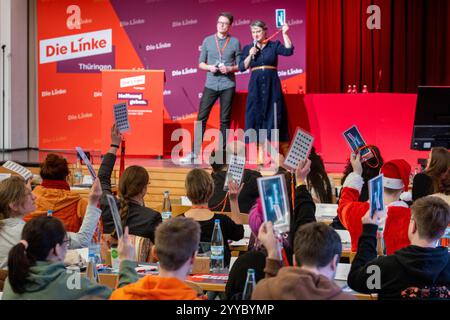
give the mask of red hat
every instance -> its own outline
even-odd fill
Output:
[[[392,160],[385,163],[384,164],[381,169],[381,172],[384,176],[383,181],[384,179],[384,187],[392,189],[403,189],[404,191],[408,191],[409,179],[411,171],[411,167],[405,160],[401,159],[395,159],[397,160]]]

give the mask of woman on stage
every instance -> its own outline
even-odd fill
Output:
[[[288,139],[288,130],[287,121],[282,92],[281,83],[277,73],[278,55],[287,56],[292,56],[294,48],[290,39],[287,34],[289,29],[288,25],[283,25],[282,32],[284,45],[279,41],[271,41],[267,37],[267,27],[264,21],[256,20],[251,25],[251,31],[253,39],[253,45],[248,45],[244,47],[239,65],[241,72],[251,68],[251,77],[248,89],[248,95],[246,107],[246,124],[245,129],[256,129],[258,135],[260,129],[267,129],[267,138],[271,141],[271,129],[280,129],[279,134],[280,148],[283,149],[282,144],[287,145]],[[275,118],[275,103],[276,105],[276,121]],[[257,141],[261,144],[265,141]]]

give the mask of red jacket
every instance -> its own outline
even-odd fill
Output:
[[[363,182],[363,178],[355,173],[351,173],[346,179],[341,192],[338,209],[338,215],[340,220],[344,226],[349,232],[351,237],[352,251],[356,253],[359,239],[362,232],[362,224],[361,219],[370,208],[369,202],[358,202],[359,197]],[[387,206],[388,208],[384,231],[384,241],[387,255],[393,254],[395,251],[405,247],[410,244],[408,237],[408,231],[411,215],[411,210],[405,202],[401,201],[396,201]]]

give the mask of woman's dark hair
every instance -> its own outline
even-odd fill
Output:
[[[68,163],[66,159],[56,154],[51,153],[47,155],[47,156],[44,162],[40,166],[40,175],[42,179],[55,180],[66,180],[69,173]]]
[[[379,175],[380,170],[384,162],[380,152],[379,148],[373,145],[369,145],[369,146],[374,154],[374,157],[362,163],[363,172],[362,175],[364,182],[360,195],[359,200],[363,202],[367,201],[369,197],[368,194],[368,181],[373,178]],[[344,184],[345,180],[350,173],[354,172],[349,159],[345,168],[341,182],[342,186]]]
[[[20,294],[25,292],[25,286],[30,267],[34,266],[37,261],[46,261],[50,251],[58,244],[63,245],[66,232],[63,224],[59,219],[46,216],[41,216],[33,219],[26,223],[22,232],[22,239],[28,243],[27,249],[23,243],[19,243],[12,247],[8,256],[8,276],[9,282],[13,291]]]
[[[448,179],[448,172],[450,168],[450,152],[446,148],[442,147],[435,147],[431,149],[431,160],[429,165],[424,173],[431,177],[433,184],[433,193],[444,192],[446,181],[444,180]]]
[[[311,161],[311,169],[309,173],[306,178],[309,191],[313,188],[319,199],[321,203],[332,203],[333,196],[333,192],[330,181],[326,172],[322,158],[317,154],[314,147],[313,147],[309,156],[309,158]]]

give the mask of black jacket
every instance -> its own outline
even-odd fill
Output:
[[[431,178],[431,177],[424,173],[419,173],[414,176],[412,190],[412,200],[414,201],[422,197],[430,195],[434,193],[433,190],[433,182]]]
[[[393,255],[387,256],[377,257],[376,246],[377,242],[376,238],[377,226],[370,224],[363,225],[363,231],[359,240],[357,253],[353,261],[348,278],[348,285],[354,290],[363,293],[378,293],[380,299],[398,299],[402,298],[401,292],[411,287],[415,287],[421,289],[428,287],[450,286],[450,256],[447,248],[443,247],[431,248],[425,248],[411,245],[397,251]],[[374,278],[376,271],[372,271],[378,267],[381,275],[379,289],[369,289],[367,284],[375,284]]]
[[[162,222],[161,214],[154,210],[136,203],[130,203],[128,214],[125,225],[129,227],[129,234],[147,238],[149,238],[154,244],[155,231],[156,227]],[[104,155],[98,174],[103,192],[100,202],[100,206],[102,213],[103,229],[104,233],[112,233],[115,228],[110,208],[107,199],[105,195],[112,194],[111,181],[111,176],[116,159],[116,155],[109,153]],[[120,208],[120,201],[116,198],[118,208]]]
[[[261,177],[260,172],[252,170],[245,169],[242,181],[244,184],[243,188],[238,198],[239,207],[241,213],[248,213],[256,201],[259,196],[258,188],[257,183],[257,178]],[[211,175],[213,179],[214,183],[214,193],[210,200],[208,204],[210,208],[214,211],[222,211],[223,203],[222,203],[227,193],[224,189],[224,185],[226,178],[227,171],[221,171],[217,172],[213,172]],[[231,211],[229,199],[227,199],[225,207],[223,211],[227,212]]]

